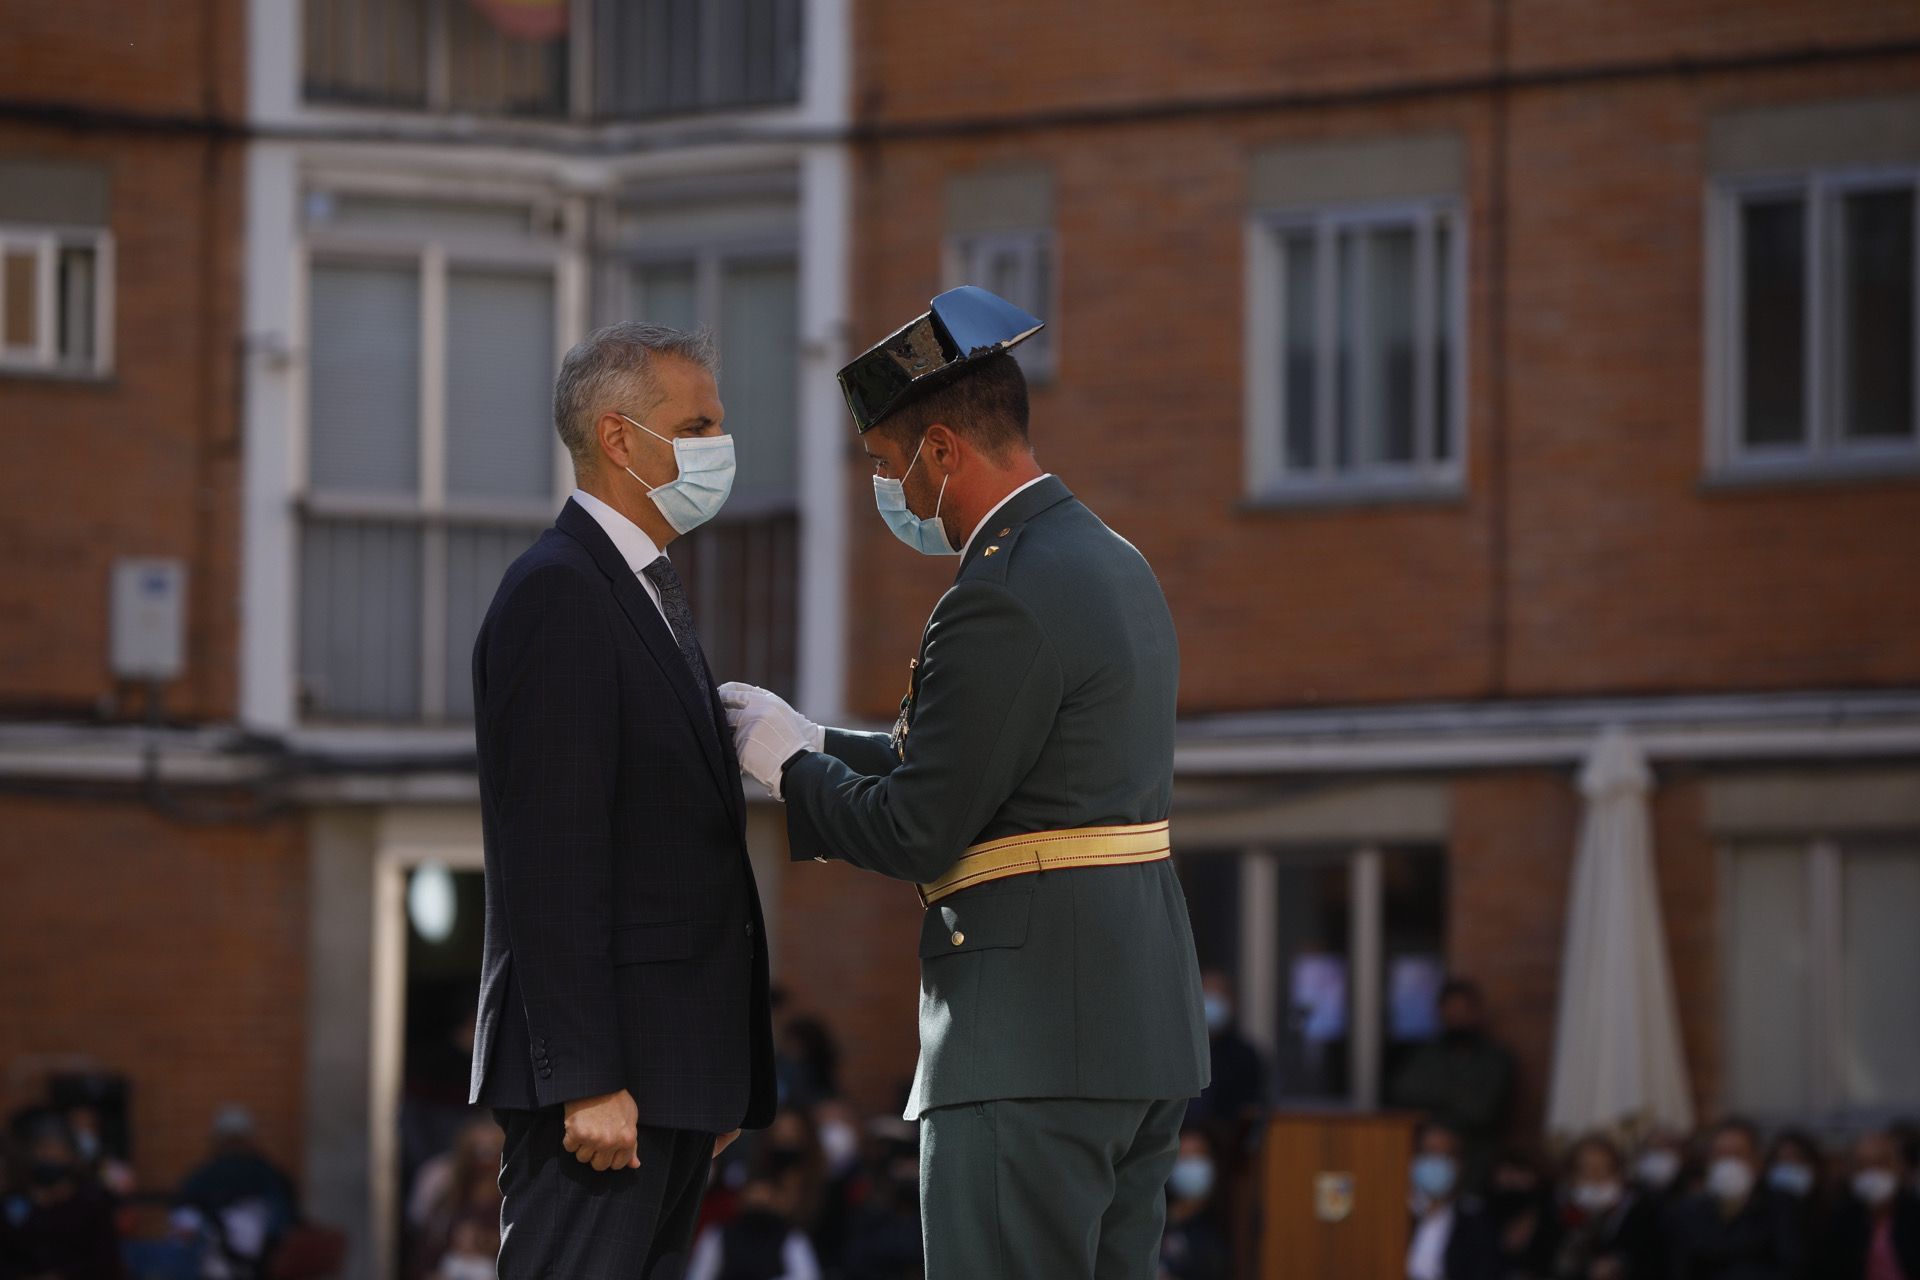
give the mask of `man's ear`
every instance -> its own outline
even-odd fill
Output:
[[[629,447],[629,433],[631,429],[624,418],[615,412],[603,413],[596,421],[595,434],[601,451],[615,467],[625,468],[633,464]]]
[[[950,474],[959,467],[961,459],[961,448],[959,434],[943,423],[934,423],[927,430],[924,437],[926,458],[944,473]]]

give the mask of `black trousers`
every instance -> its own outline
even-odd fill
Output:
[[[681,1280],[689,1255],[712,1160],[713,1134],[641,1126],[637,1134],[641,1168],[597,1172],[563,1148],[564,1108],[557,1106],[535,1110],[494,1110],[505,1136],[500,1177],[502,1238],[498,1267],[499,1280]]]

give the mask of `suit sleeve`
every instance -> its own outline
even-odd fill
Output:
[[[807,753],[789,765],[783,778],[790,842],[795,856],[839,858],[862,868],[907,881],[928,882],[945,872],[987,825],[1034,764],[1053,725],[1062,695],[1062,671],[1048,639],[1025,605],[998,583],[974,581],[958,584],[944,596],[931,621],[905,761],[884,776],[867,776],[831,754]]]
[[[542,1106],[613,1092],[626,1083],[619,1045],[611,949],[611,816],[618,762],[618,685],[613,646],[595,583],[561,567],[538,572],[522,582],[495,622],[486,658],[488,723],[501,765],[489,781],[496,789],[501,838],[498,851],[512,969],[524,1003],[538,1100]]]
[[[825,732],[824,751],[859,773],[874,776],[881,776],[892,772],[902,762],[892,746],[889,734],[829,728]]]

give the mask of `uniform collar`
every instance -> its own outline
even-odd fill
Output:
[[[982,530],[996,517],[1000,515],[1022,495],[1048,481],[1052,481],[1051,489],[1057,489],[1060,497],[1066,495],[1065,486],[1051,473],[1045,473],[1020,485],[1003,497],[974,527],[962,549],[963,563]],[[1023,512],[1026,504],[1021,505]]]

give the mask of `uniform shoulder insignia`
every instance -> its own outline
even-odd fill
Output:
[[[963,576],[970,580],[1005,581],[1008,563],[1025,526],[990,523],[979,535],[970,553]]]

